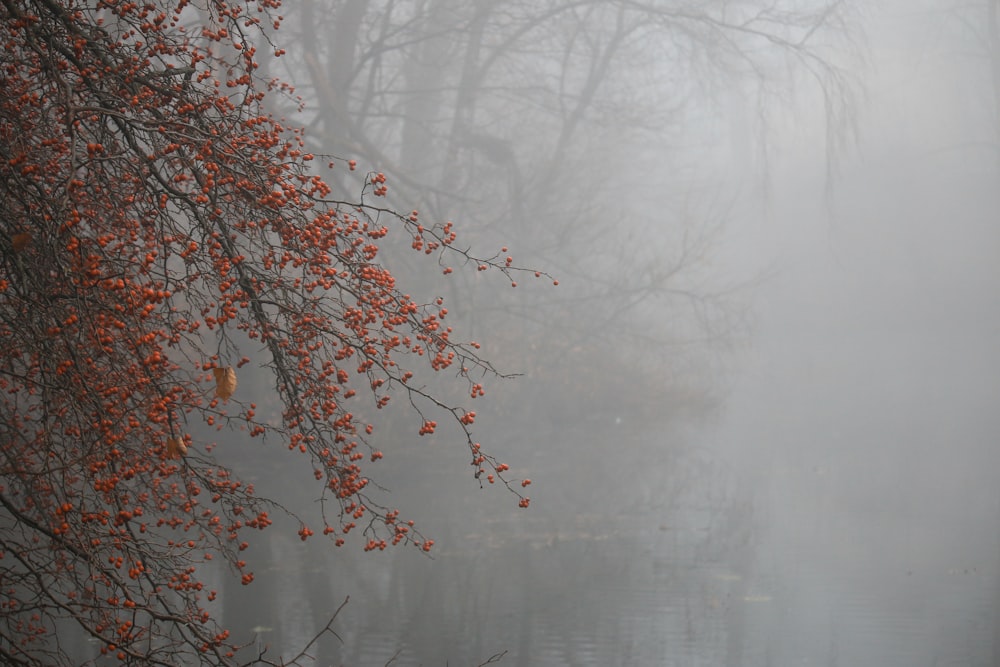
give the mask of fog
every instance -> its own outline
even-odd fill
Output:
[[[734,384],[713,442],[754,481],[754,505],[764,517],[754,536],[754,576],[769,600],[740,615],[748,624],[738,664],[997,665],[998,612],[996,451],[998,376],[997,260],[995,131],[984,121],[989,95],[971,37],[948,41],[954,15],[943,10],[944,3],[929,3],[924,11],[909,5],[873,18],[868,25],[871,47],[866,100],[858,112],[858,144],[838,166],[831,191],[824,167],[817,167],[802,139],[784,139],[768,215],[749,234],[774,257],[774,274],[756,290],[756,319],[748,364]]]
[[[497,275],[436,282],[403,248],[395,270],[467,314],[457,321],[513,379],[489,381],[476,436],[531,484],[532,507],[523,511],[499,488],[481,489],[453,432],[417,440],[399,411],[384,430],[386,458],[381,482],[436,543],[433,559],[407,548],[363,555],[356,544],[337,549],[319,539],[304,545],[280,525],[249,552],[263,576],[247,591],[226,588],[226,618],[254,639],[287,650],[310,639],[347,595],[351,600],[313,651],[318,664],[474,665],[500,653],[509,665],[943,666],[1000,664],[1000,494],[996,435],[1000,430],[999,143],[985,4],[940,2],[838,3],[844,21],[816,33],[818,55],[838,67],[835,78],[765,41],[743,43],[744,61],[723,48],[696,51],[676,32],[613,31],[616,2],[592,32],[584,9],[487,74],[476,102],[457,94],[454,117],[438,114],[437,99],[413,94],[394,107],[391,94],[341,102],[322,100],[303,115],[318,146],[345,136],[331,151],[356,155],[389,174],[398,206],[452,219],[477,249],[507,244],[519,262],[549,270],[561,286],[527,280],[514,291]],[[420,60],[396,71],[408,81],[430,80],[454,57],[481,58],[519,26],[517,12],[483,15],[487,38],[471,38],[484,24],[441,1],[406,18],[414,32],[427,22],[467,39],[430,38]],[[641,42],[596,90],[586,85],[597,66],[559,70],[561,38],[570,54],[583,43],[598,56],[614,43]],[[256,475],[263,492],[293,490],[308,512],[311,490],[292,482],[308,468],[280,462],[276,451]],[[322,96],[301,62],[289,61],[303,97]],[[368,60],[346,75],[356,87],[375,80]],[[377,21],[353,17],[390,44],[396,34]],[[573,109],[580,89],[595,97],[586,114]],[[372,138],[385,142],[381,153],[363,152]],[[335,134],[353,112],[352,133]],[[448,199],[445,183],[468,198]],[[655,117],[625,111],[655,108]]]

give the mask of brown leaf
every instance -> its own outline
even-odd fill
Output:
[[[166,441],[167,451],[167,457],[171,459],[178,459],[186,455],[187,451],[187,447],[182,438],[168,437]]]
[[[21,252],[25,249],[32,239],[32,235],[28,232],[22,232],[13,235],[11,238],[12,249],[17,252]]]
[[[225,368],[214,368],[213,371],[216,382],[216,396],[224,400],[228,400],[234,392],[237,386],[237,380],[235,370],[230,366]]]

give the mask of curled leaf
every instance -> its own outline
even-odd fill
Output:
[[[11,238],[12,249],[17,252],[21,252],[25,249],[32,239],[32,235],[28,232],[21,232],[13,235]]]
[[[187,447],[181,438],[175,437],[168,437],[166,441],[167,457],[171,459],[178,459],[186,455],[187,451]]]
[[[216,382],[216,396],[224,400],[228,400],[234,392],[237,386],[237,380],[235,370],[230,366],[225,368],[214,368],[213,370]]]

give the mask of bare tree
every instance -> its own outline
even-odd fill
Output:
[[[302,44],[302,59],[286,59],[282,76],[295,80],[297,93],[320,104],[306,108],[308,140],[399,176],[393,194],[416,205],[431,220],[460,220],[471,227],[470,244],[493,242],[506,235],[519,258],[546,261],[563,283],[555,294],[527,300],[493,297],[487,310],[476,310],[473,327],[497,330],[496,316],[516,314],[521,323],[502,328],[518,351],[509,361],[515,369],[544,367],[560,378],[583,357],[610,359],[596,351],[613,348],[642,384],[699,374],[682,370],[707,362],[701,351],[731,339],[743,326],[734,284],[712,281],[708,265],[735,196],[712,174],[692,175],[695,127],[718,110],[720,99],[737,93],[763,117],[777,95],[784,99],[807,78],[820,88],[830,121],[831,139],[853,103],[851,81],[829,53],[849,32],[850,7],[844,1],[816,2],[575,0],[541,4],[518,0],[463,2],[448,0],[358,2],[305,0],[288,13]],[[474,276],[458,282],[462,293],[430,283],[450,300],[462,299],[475,285]],[[612,366],[595,365],[595,388],[612,373]]]

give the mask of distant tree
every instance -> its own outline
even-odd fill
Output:
[[[218,623],[203,573],[209,560],[225,561],[247,585],[255,578],[244,556],[252,533],[271,524],[282,500],[257,497],[201,435],[216,428],[278,441],[310,458],[323,505],[317,524],[298,527],[303,541],[319,530],[340,546],[351,531],[362,532],[366,550],[407,542],[427,551],[433,544],[373,494],[368,468],[383,455],[369,441],[375,425],[357,416],[360,410],[385,407],[393,396],[415,409],[414,435],[435,432],[438,418],[454,420],[464,435],[477,477],[504,484],[527,506],[522,490],[470,435],[475,414],[431,391],[419,373],[453,372],[468,398],[483,396],[481,378],[495,371],[474,342],[461,342],[446,323],[443,301],[417,302],[380,262],[379,242],[397,232],[431,261],[428,271],[450,273],[447,257],[481,270],[491,267],[512,280],[518,270],[503,253],[482,260],[456,248],[452,223],[421,223],[417,211],[398,214],[383,205],[387,177],[373,172],[358,181],[359,202],[336,200],[312,164],[351,174],[356,163],[309,154],[301,133],[263,111],[263,97],[283,84],[259,79],[257,57],[282,55],[268,35],[280,23],[277,0],[127,2],[116,0],[0,0],[0,190],[0,652],[9,665],[78,664],[64,632],[73,628],[119,661],[156,665],[219,664],[252,661]],[[273,396],[257,396],[237,386],[242,372],[256,366],[273,376]],[[274,417],[257,406],[276,399],[282,410]]]
[[[993,153],[998,173],[1000,170],[1000,0],[981,0],[980,2],[962,3],[952,3],[947,9],[944,21],[939,21],[938,25],[944,25],[957,29],[957,35],[952,36],[956,43],[961,45],[961,52],[965,57],[972,56],[973,60],[985,59],[986,65],[984,71],[986,83],[981,88],[989,91],[985,100],[979,99],[975,102],[985,103],[988,113],[989,131],[984,141],[974,144],[977,148],[984,146]],[[945,8],[932,5],[933,10],[940,12]]]
[[[705,173],[706,154],[727,151],[730,128],[718,109],[736,101],[759,119],[786,105],[789,89],[806,78],[820,88],[833,128],[847,115],[853,98],[850,76],[833,57],[832,48],[848,36],[852,9],[845,0],[558,0],[542,3],[519,0],[321,0],[304,0],[287,8],[287,28],[295,32],[299,49],[267,66],[293,82],[299,95],[319,103],[305,108],[310,146],[328,146],[399,176],[390,195],[444,219],[462,220],[464,238],[492,244],[516,238],[518,256],[556,269],[563,283],[558,291],[525,295],[509,292],[470,313],[474,330],[493,331],[515,343],[506,347],[521,357],[507,364],[539,370],[556,388],[535,381],[518,392],[531,405],[547,408],[564,396],[566,416],[591,413],[629,387],[628,404],[662,415],[666,392],[672,408],[707,384],[706,359],[743,331],[736,291],[709,266],[735,197],[717,170]],[[756,177],[742,172],[741,186]],[[738,137],[751,147],[758,137]]]

